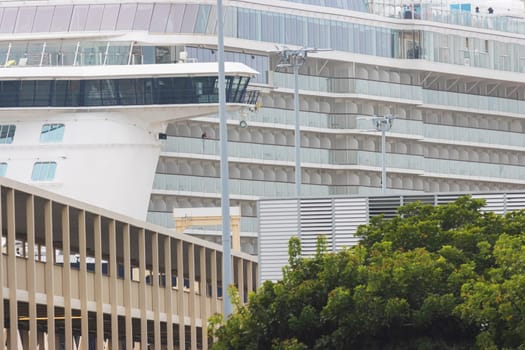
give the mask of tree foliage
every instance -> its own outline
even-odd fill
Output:
[[[278,282],[265,282],[256,293],[250,294],[248,304],[243,306],[235,296],[236,312],[225,321],[216,316],[212,321],[210,333],[215,339],[213,349],[277,349],[281,350],[324,349],[525,349],[525,301],[525,213],[517,212],[501,215],[482,211],[484,201],[465,196],[452,203],[439,206],[411,203],[400,208],[395,218],[374,217],[369,224],[359,228],[358,233],[362,239],[360,244],[337,253],[327,253],[325,240],[320,237],[316,256],[302,259],[299,239],[295,238],[290,241],[289,264],[284,270],[284,278]]]

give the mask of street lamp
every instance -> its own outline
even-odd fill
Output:
[[[290,49],[284,47],[276,51],[280,56],[280,60],[276,68],[278,69],[292,67],[294,76],[294,101],[295,123],[295,193],[297,198],[300,198],[301,192],[301,156],[300,151],[301,147],[300,128],[299,102],[298,79],[299,68],[303,65],[306,60],[308,53],[314,53],[320,51],[329,51],[325,49],[308,48]]]
[[[396,117],[392,115],[386,115],[384,116],[380,116],[372,118],[373,123],[376,130],[381,132],[381,141],[382,163],[381,190],[384,193],[386,190],[386,132],[390,130],[393,124],[393,122]]]
[[[226,87],[225,76],[224,53],[224,33],[223,26],[224,18],[223,13],[222,0],[217,0],[217,23],[218,45],[218,86],[219,108],[220,132],[220,166],[221,188],[221,203],[222,225],[222,285],[223,307],[224,316],[227,317],[232,313],[232,306],[228,293],[228,289],[232,282],[231,245],[230,220],[229,185],[228,154],[227,146],[228,142],[226,114]]]

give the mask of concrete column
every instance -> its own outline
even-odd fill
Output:
[[[158,233],[154,231],[151,235],[152,254],[153,284],[152,299],[152,303],[154,314],[154,350],[161,350],[161,341],[160,320],[159,299],[160,301],[159,278],[159,256]]]
[[[178,308],[179,328],[179,350],[185,350],[185,323],[184,300],[184,280],[183,247],[183,241],[179,240],[176,240],[177,254],[177,285],[178,289],[177,291],[178,299],[177,310]]]
[[[101,231],[101,218],[99,214],[94,217],[94,242],[95,264],[95,291],[96,313],[96,343],[97,349],[104,349],[104,329],[102,289],[103,289],[102,278],[102,254]]]
[[[188,251],[189,289],[190,289],[189,296],[189,304],[190,326],[191,350],[196,350],[197,339],[196,328],[196,303],[195,282],[196,278],[195,267],[195,248],[193,243],[188,244]]]
[[[133,343],[132,339],[133,335],[132,330],[131,305],[131,273],[130,250],[130,228],[129,224],[125,224],[123,230],[123,243],[125,280],[124,281],[124,294],[125,318],[126,349],[133,349]]]
[[[244,287],[245,286],[244,279],[244,268],[243,259],[239,258],[235,258],[236,261],[237,259],[237,283],[239,295],[242,304],[243,302],[244,304],[244,298],[245,294]]]
[[[61,211],[62,241],[63,260],[62,277],[63,288],[64,304],[65,342],[65,348],[73,348],[72,324],[71,293],[71,276],[70,253],[70,229],[69,210],[69,206],[64,206]]]
[[[206,248],[201,246],[199,247],[200,265],[200,295],[199,299],[200,307],[200,314],[202,330],[202,349],[208,349],[207,328],[207,322],[209,314],[207,308],[207,285],[206,262]],[[194,316],[197,317],[197,315]]]
[[[173,338],[173,303],[172,296],[173,292],[172,283],[171,240],[170,236],[163,236],[164,256],[165,280],[164,298],[165,298],[166,321],[167,325],[167,349],[174,349]]]
[[[110,292],[111,314],[111,350],[118,350],[119,348],[118,330],[117,297],[117,281],[118,273],[116,241],[116,224],[115,220],[111,220],[109,224],[108,230],[109,236],[109,264]]]
[[[89,350],[89,327],[88,320],[87,297],[87,269],[86,226],[86,215],[85,211],[81,210],[78,215],[78,231],[79,253],[80,258],[79,275],[79,290],[81,309],[81,338],[79,346],[80,350]]]
[[[56,349],[55,340],[55,324],[54,297],[55,293],[54,286],[54,256],[55,252],[53,244],[53,234],[52,211],[52,200],[46,200],[44,207],[45,235],[46,256],[45,271],[46,290],[47,314],[47,339],[48,349]]]
[[[37,319],[36,298],[36,277],[35,272],[36,268],[35,257],[35,219],[34,196],[31,195],[27,197],[26,204],[26,218],[27,232],[28,254],[27,252],[28,260],[28,268],[27,272],[28,292],[29,322],[29,330],[28,349],[37,349],[37,324],[36,317]]]
[[[147,323],[147,316],[146,309],[147,305],[146,300],[146,263],[145,240],[145,230],[142,228],[138,230],[138,238],[139,248],[138,252],[139,264],[139,301],[141,316],[140,338],[141,346],[141,350],[148,350]]]
[[[18,318],[17,297],[16,293],[17,289],[16,248],[15,208],[15,190],[10,188],[7,192],[6,210],[7,220],[7,269],[9,293],[9,314],[10,324],[8,336],[9,349],[14,349],[17,347],[18,329]]]
[[[217,267],[217,252],[214,248],[211,253],[211,259],[210,263],[211,271],[211,286],[212,290],[211,297],[211,313],[215,313],[220,312],[218,306],[217,297],[218,299],[218,294]]]

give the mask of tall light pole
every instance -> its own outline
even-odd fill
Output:
[[[392,115],[387,115],[383,116],[377,117],[372,118],[376,130],[381,132],[381,144],[382,162],[381,191],[384,193],[386,190],[386,132],[390,130],[393,124],[393,122],[396,117]]]
[[[300,123],[299,102],[299,95],[298,78],[299,68],[303,65],[306,60],[308,53],[318,52],[320,49],[308,48],[294,49],[282,48],[277,51],[280,56],[280,61],[276,67],[277,69],[282,68],[292,67],[294,76],[294,102],[295,124],[295,194],[298,199],[301,195],[301,148]]]
[[[224,18],[222,4],[222,0],[217,0],[217,23],[218,45],[218,86],[219,108],[220,132],[220,164],[221,186],[221,203],[222,225],[222,285],[223,307],[224,316],[227,317],[232,313],[232,307],[228,291],[229,286],[232,284],[231,253],[230,213],[229,190],[228,149],[227,151],[228,141],[226,115],[226,88],[225,77],[224,54],[224,37],[223,24]]]

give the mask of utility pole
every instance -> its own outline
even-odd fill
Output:
[[[381,144],[382,162],[381,191],[384,193],[386,190],[386,132],[390,130],[393,124],[393,122],[396,117],[392,115],[387,115],[383,116],[377,117],[372,118],[376,130],[381,132]]]
[[[225,77],[224,54],[224,35],[223,26],[224,18],[223,13],[222,0],[217,0],[217,16],[218,38],[218,85],[219,107],[220,133],[220,160],[221,194],[222,232],[222,286],[223,308],[224,316],[227,317],[232,313],[232,307],[230,298],[228,294],[228,289],[232,282],[231,244],[230,221],[229,184],[228,153],[228,143],[226,109],[226,88]]]

